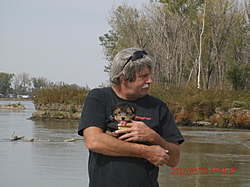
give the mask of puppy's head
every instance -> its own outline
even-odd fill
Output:
[[[120,103],[115,106],[112,111],[112,115],[116,121],[120,122],[121,121],[126,121],[128,122],[132,120],[135,116],[136,109],[135,105],[131,103],[123,102],[124,103]]]

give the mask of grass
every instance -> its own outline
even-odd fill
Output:
[[[44,103],[42,104],[54,103],[69,104],[82,105],[86,97],[90,90],[88,87],[80,87],[76,85],[70,85],[62,83],[57,84],[51,86],[51,87],[46,89],[42,89],[35,95],[34,102],[37,103]]]
[[[250,128],[250,116],[244,114],[240,114],[236,116],[228,115],[228,110],[232,108],[250,109],[250,90],[238,91],[226,89],[203,90],[195,87],[191,86],[184,88],[169,87],[164,90],[161,85],[154,84],[151,89],[150,94],[155,96],[163,100],[168,106],[177,123],[186,124],[190,124],[194,122],[199,121],[205,120],[210,122],[215,123],[222,127],[226,126],[230,124],[235,127],[239,127]],[[224,113],[220,116],[214,114],[216,114],[215,110],[219,108]]]

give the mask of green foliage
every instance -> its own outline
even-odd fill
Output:
[[[227,70],[226,74],[226,78],[231,82],[234,89],[237,90],[243,90],[245,87],[247,81],[250,77],[250,64],[245,64],[239,65],[233,64],[229,67],[231,68]]]
[[[204,2],[204,0],[159,0],[158,2],[162,3],[167,6],[168,6],[168,10],[174,13],[181,13],[190,14],[195,11],[198,11],[198,9]]]
[[[49,81],[45,78],[42,77],[38,78],[32,77],[31,80],[32,78],[33,85],[35,89],[41,89],[45,88],[48,84]]]
[[[0,73],[0,93],[4,94],[2,95],[6,95],[9,93],[7,92],[11,90],[11,87],[10,89],[12,79],[14,76],[14,74],[6,73]]]
[[[99,37],[99,39],[101,43],[100,45],[103,46],[103,52],[106,57],[106,61],[107,60],[110,62],[112,61],[114,56],[118,53],[118,48],[119,50],[118,43],[119,37],[117,33],[116,33],[112,30],[110,30],[109,33],[105,34],[104,35],[104,36]],[[111,63],[109,63],[109,65],[104,67],[106,68],[103,70],[106,72],[108,72],[110,71]]]

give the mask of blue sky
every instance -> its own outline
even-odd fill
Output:
[[[108,80],[108,74],[104,72],[104,66],[108,64],[103,55],[99,40],[99,36],[103,35],[111,29],[108,24],[109,12],[113,6],[117,6],[125,2],[129,5],[140,8],[143,2],[147,2],[147,0],[107,0],[103,1],[77,0],[0,0],[0,72],[19,74],[26,72],[32,77],[44,77],[48,79],[52,82],[64,82],[70,84],[76,84],[83,87],[87,85],[91,88],[97,87]]]

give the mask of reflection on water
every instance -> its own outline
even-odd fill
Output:
[[[25,136],[25,139],[63,140],[77,137],[77,121],[33,121],[28,119],[35,111],[32,102],[28,101],[21,101],[27,109],[18,111],[10,110],[0,110],[0,163],[1,167],[0,174],[0,185],[6,187],[22,186],[29,187],[41,187],[45,186],[57,187],[72,186],[77,187],[88,186],[87,166],[88,152],[83,141],[69,142],[46,142],[12,142],[8,140],[13,133],[20,136]],[[242,130],[223,129],[195,127],[180,127],[181,130],[186,140],[181,146],[181,160],[175,170],[166,166],[160,168],[159,182],[161,187],[172,186],[192,187],[197,186],[250,186],[250,181],[249,175],[250,155],[250,148],[245,146],[239,142],[231,140],[233,135],[246,132]],[[211,174],[211,171],[217,168],[236,168],[236,174]],[[199,168],[210,171],[208,174],[175,174],[184,170],[189,171]],[[3,100],[0,104],[5,104]],[[7,104],[12,103],[8,100]]]

